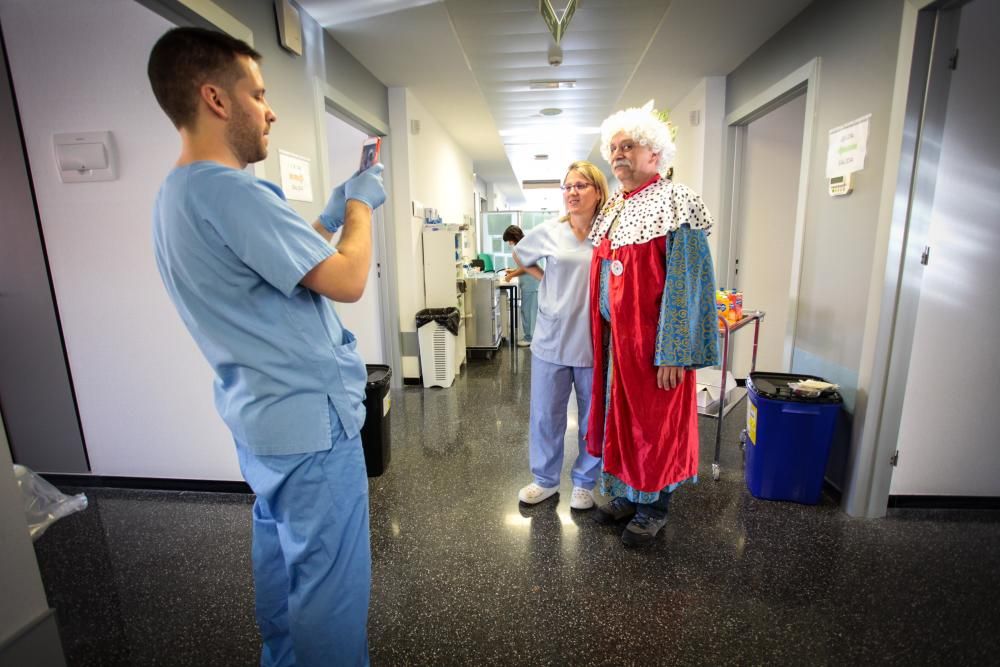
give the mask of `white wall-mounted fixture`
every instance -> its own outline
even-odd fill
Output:
[[[829,179],[829,192],[830,196],[843,196],[853,192],[853,184],[852,173],[833,177]]]
[[[62,183],[74,182],[105,181],[117,179],[117,161],[110,131],[96,132],[62,133],[53,135],[53,148],[57,167]]]
[[[291,4],[290,0],[274,0],[274,5],[280,45],[290,52],[301,56],[303,51],[301,20],[298,10]]]
[[[547,56],[549,65],[556,67],[563,63],[563,51],[561,47],[558,43],[553,43],[549,45]]]

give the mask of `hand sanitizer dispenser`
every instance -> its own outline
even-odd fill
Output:
[[[63,183],[76,182],[117,180],[117,166],[111,132],[97,132],[65,133],[53,135],[53,147],[58,172]]]

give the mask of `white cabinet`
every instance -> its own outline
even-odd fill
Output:
[[[459,285],[464,279],[463,263],[464,231],[462,226],[450,224],[427,225],[422,232],[425,308],[435,308],[456,307],[462,316],[457,343],[455,347],[455,368],[457,374],[466,357],[466,325],[464,296]]]

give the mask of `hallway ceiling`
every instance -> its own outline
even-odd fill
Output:
[[[599,122],[619,107],[640,105],[652,97],[659,108],[669,108],[682,100],[703,77],[728,74],[807,5],[811,0],[581,0],[562,40],[563,64],[550,67],[547,54],[554,41],[540,14],[537,0],[298,0],[300,5],[385,85],[406,87],[473,160],[476,175],[498,187],[513,208],[539,206],[533,190],[522,190],[522,181],[561,179],[569,162],[587,157],[605,169],[597,148]],[[575,80],[573,88],[531,90],[531,81]],[[557,16],[561,16],[567,0],[552,0]],[[559,115],[545,116],[539,112],[550,107],[563,110]]]

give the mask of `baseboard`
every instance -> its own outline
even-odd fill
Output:
[[[406,386],[418,386],[422,384],[422,381],[420,377],[410,378],[412,377],[403,377],[403,384]]]
[[[48,610],[13,636],[0,644],[0,665],[30,665],[34,667],[65,667],[66,663],[53,609]]]
[[[903,495],[890,495],[888,501],[888,508],[895,509],[972,509],[995,510],[1000,509],[1000,498],[996,497],[966,496]]]
[[[252,490],[245,481],[229,481],[136,477],[63,474],[46,474],[41,475],[48,481],[58,487],[100,487],[147,490],[188,491],[251,494]]]

